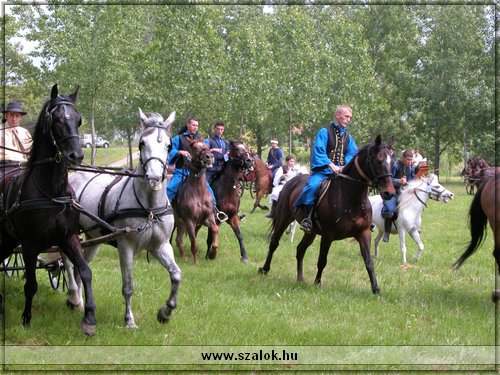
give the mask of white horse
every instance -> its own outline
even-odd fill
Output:
[[[140,162],[133,172],[133,176],[116,176],[108,174],[88,172],[79,172],[68,177],[81,205],[85,211],[99,217],[116,228],[130,227],[134,229],[117,237],[113,244],[118,250],[122,275],[122,293],[125,299],[125,321],[128,328],[137,328],[132,310],[131,299],[134,289],[132,270],[133,258],[140,250],[145,249],[169,271],[171,284],[170,296],[164,305],[158,310],[157,319],[162,323],[168,321],[172,311],[176,306],[177,291],[181,278],[181,271],[175,261],[173,249],[169,241],[174,227],[174,218],[172,209],[166,195],[166,173],[168,153],[170,142],[170,131],[176,112],[172,112],[165,121],[161,115],[152,112],[147,118],[139,108],[142,130],[139,144]],[[76,282],[70,269],[68,267],[68,304],[81,307],[81,290],[80,283]],[[104,233],[95,220],[81,213],[80,223],[88,238],[98,237]],[[85,258],[90,262],[96,255],[100,245],[85,248]]]
[[[391,227],[391,233],[394,234],[398,233],[403,262],[403,267],[407,268],[406,249],[407,251],[405,239],[408,232],[418,246],[418,250],[414,257],[415,261],[421,257],[424,247],[419,234],[422,220],[421,215],[424,207],[427,207],[427,201],[430,199],[446,203],[453,198],[453,193],[449,191],[440,184],[436,175],[432,175],[411,181],[402,191],[398,201],[398,217]],[[382,206],[383,204],[380,195],[368,197],[372,206],[372,218],[373,222],[378,229],[378,233],[374,241],[375,249],[375,257],[379,256],[379,244],[384,232],[384,219],[381,215]]]

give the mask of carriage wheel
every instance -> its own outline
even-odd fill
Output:
[[[255,194],[254,190],[255,186],[255,182],[253,181],[249,181],[248,184],[248,188],[251,198],[253,199],[255,198]]]
[[[24,261],[21,253],[16,252],[12,254],[7,258],[3,260],[3,266],[4,268],[11,267],[20,267],[24,268]],[[13,277],[12,276],[15,272],[17,277],[19,274],[20,270],[5,270],[5,274],[9,277]]]
[[[54,290],[59,290],[59,286],[60,286],[62,281],[62,291],[67,290],[67,285],[66,270],[63,264],[61,259],[47,265],[46,266],[51,286]]]

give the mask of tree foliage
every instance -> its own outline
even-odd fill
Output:
[[[417,147],[431,159],[438,170],[443,152],[458,161],[465,155],[484,155],[492,162],[494,143],[494,50],[493,7],[486,5],[427,6],[423,5],[323,5],[319,6],[281,5],[266,7],[259,5],[140,5],[49,2],[47,6],[24,4],[14,6],[6,20],[6,40],[21,34],[39,46],[26,56],[12,43],[6,43],[6,72],[7,96],[22,93],[31,106],[50,84],[57,81],[65,87],[81,86],[79,106],[86,120],[84,127],[108,136],[115,135],[130,137],[137,123],[137,108],[166,114],[173,110],[178,112],[176,126],[180,127],[189,114],[198,115],[203,134],[208,134],[215,120],[225,120],[228,138],[241,138],[260,151],[267,145],[270,137],[278,137],[285,145],[292,126],[302,127],[302,143],[331,121],[337,105],[344,103],[353,106],[354,118],[350,130],[360,145],[378,134],[395,137],[399,150]]]

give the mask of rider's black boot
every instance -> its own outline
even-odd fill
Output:
[[[312,230],[312,217],[313,205],[306,205],[304,206],[305,218],[301,221],[300,225],[301,229],[305,231],[306,233],[310,233]]]
[[[389,238],[392,224],[392,218],[385,218],[384,221],[384,232],[383,241],[385,242],[389,242]]]

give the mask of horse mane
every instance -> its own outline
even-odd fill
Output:
[[[49,104],[51,101],[51,99],[47,99],[42,107],[40,112],[35,126],[35,130],[33,136],[33,141],[31,149],[27,162],[27,170],[32,166],[34,162],[36,157],[38,156],[41,143],[44,138],[49,126],[48,119],[49,118],[46,114],[48,109]]]
[[[402,190],[401,195],[398,200],[398,210],[402,211],[408,207],[411,203],[413,199],[413,195],[415,190],[416,190],[421,186],[423,182],[427,183],[433,179],[433,175],[429,175],[420,179],[416,179],[409,182],[407,186]]]

